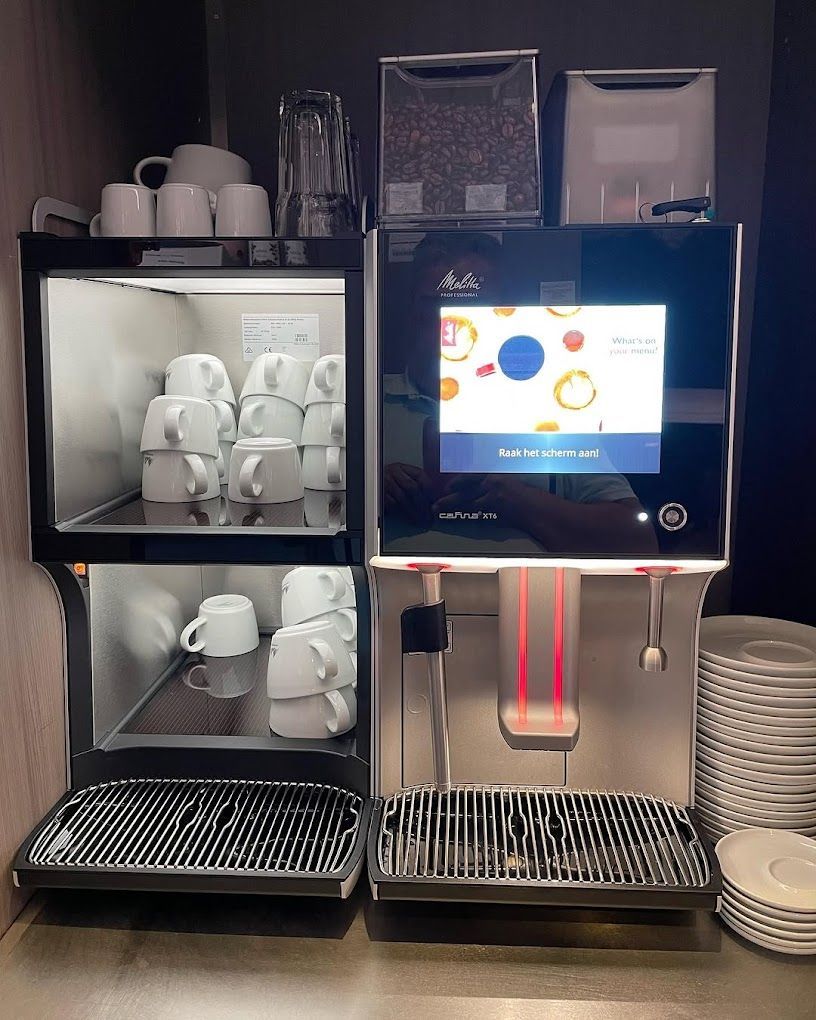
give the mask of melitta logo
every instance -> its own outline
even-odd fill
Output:
[[[475,511],[473,512],[457,511],[451,512],[442,512],[438,515],[441,520],[490,520],[494,521],[498,520],[498,514],[495,512]]]
[[[470,272],[459,278],[451,269],[440,282],[437,287],[437,291],[450,292],[455,296],[464,297],[472,297],[479,291],[484,277],[478,277],[474,274]]]

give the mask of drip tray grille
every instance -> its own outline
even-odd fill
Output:
[[[536,788],[458,787],[443,795],[431,788],[421,787],[401,792],[385,801],[381,815],[376,847],[379,870],[383,879],[471,881],[484,885],[556,884],[563,886],[648,887],[668,889],[701,889],[711,881],[709,858],[686,809],[656,797],[641,794]]]
[[[130,872],[186,872],[225,876],[340,876],[350,868],[366,810],[362,796],[333,786],[312,783],[203,779],[129,779],[92,786],[72,793],[41,826],[21,855],[25,864],[53,869],[117,869]]]

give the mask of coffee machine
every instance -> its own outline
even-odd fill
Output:
[[[728,556],[733,378],[740,257],[739,227],[691,223],[503,230],[383,231],[368,237],[371,293],[367,393],[377,395],[377,413],[368,413],[367,472],[379,481],[367,491],[367,546],[373,584],[373,814],[368,843],[369,876],[375,898],[715,909],[721,885],[716,858],[694,814],[695,665],[701,601],[714,574],[726,566]]]

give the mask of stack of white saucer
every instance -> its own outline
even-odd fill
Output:
[[[809,835],[816,835],[816,629],[801,624],[764,618],[735,616],[706,618],[701,623],[698,669],[696,807],[704,826],[714,838],[759,825]]]
[[[816,955],[816,841],[784,830],[757,828],[733,833],[719,840],[716,849],[723,875],[723,890],[721,916],[727,925],[743,937],[765,948],[790,955]]]

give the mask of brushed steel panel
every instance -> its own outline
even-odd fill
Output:
[[[224,593],[243,594],[253,602],[259,627],[263,630],[274,630],[281,626],[281,587],[284,576],[293,568],[285,566],[210,565],[202,566],[203,597]]]
[[[89,566],[94,732],[96,742],[116,726],[167,668],[180,651],[178,639],[182,627],[195,616],[202,597],[201,568],[197,566],[94,564]]]
[[[501,732],[498,719],[498,618],[494,616],[450,616],[452,647],[446,655],[451,778],[455,784],[491,785],[498,782],[516,785],[563,785],[565,776],[565,752],[515,750],[508,745]],[[403,787],[433,783],[426,656],[419,654],[402,656],[403,674],[402,695]]]
[[[145,411],[151,399],[163,391],[165,365],[179,353],[176,332],[175,295],[131,287],[124,287],[91,280],[48,279],[48,320],[53,430],[53,464],[56,520],[63,521],[118,497],[141,485],[141,458],[139,447]]]

